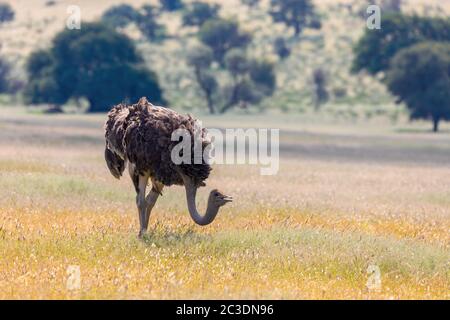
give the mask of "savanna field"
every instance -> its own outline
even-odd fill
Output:
[[[201,189],[198,202],[202,210],[208,190],[216,187],[233,196],[235,201],[223,209],[212,225],[203,228],[194,225],[187,211],[183,187],[166,188],[152,213],[149,230],[143,241],[137,238],[138,220],[132,183],[127,176],[118,182],[111,176],[103,160],[104,141],[102,126],[106,115],[52,115],[34,114],[21,108],[2,107],[0,120],[0,299],[87,299],[234,298],[277,299],[450,299],[450,142],[447,125],[441,134],[430,134],[428,123],[389,125],[369,122],[353,125],[286,115],[245,117],[229,115],[222,117],[203,116],[204,124],[210,127],[280,127],[280,170],[277,176],[259,176],[259,166],[233,165],[215,166],[206,189]],[[68,266],[79,266],[81,274],[80,290],[68,290]],[[369,265],[380,269],[381,287],[367,287]]]

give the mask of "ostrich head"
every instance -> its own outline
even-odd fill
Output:
[[[211,206],[213,206],[219,208],[227,203],[232,202],[233,198],[229,196],[225,195],[216,189],[215,189],[210,192],[210,193],[208,201],[208,207]]]
[[[209,224],[213,222],[215,218],[218,213],[219,209],[227,203],[232,202],[233,198],[229,196],[225,195],[216,189],[211,191],[208,199],[206,213],[202,215],[198,213],[196,205],[196,195],[199,185],[194,182],[193,179],[187,176],[180,171],[178,171],[181,176],[183,180],[186,192],[187,203],[190,215],[194,222],[199,225],[204,226]]]
[[[122,159],[115,153],[106,147],[105,150],[105,159],[108,167],[111,173],[115,178],[120,179],[125,168],[125,161]]]

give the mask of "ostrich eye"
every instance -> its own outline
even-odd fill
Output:
[[[218,196],[219,196],[219,192],[218,194],[217,192],[213,195]]]

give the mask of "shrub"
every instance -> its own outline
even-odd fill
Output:
[[[14,20],[15,14],[13,10],[9,4],[5,3],[0,3],[0,24],[8,22]]]

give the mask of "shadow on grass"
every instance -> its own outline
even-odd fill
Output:
[[[210,235],[203,234],[199,234],[195,232],[192,226],[181,227],[180,229],[174,230],[168,228],[158,224],[149,230],[144,236],[142,240],[145,244],[151,246],[161,248],[195,245],[206,241],[211,239]]]
[[[435,135],[442,134],[446,134],[450,133],[450,129],[442,129],[438,131],[440,132],[435,132],[431,129],[423,128],[399,128],[394,130],[396,133],[413,134],[437,134]]]

